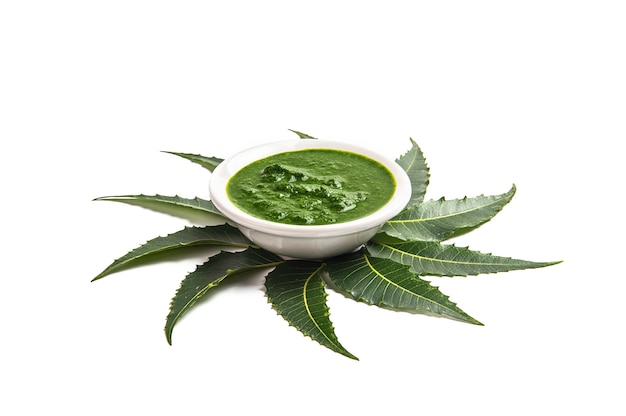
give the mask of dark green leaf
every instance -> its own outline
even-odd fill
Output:
[[[186,227],[182,230],[172,234],[162,237],[158,237],[149,241],[116,260],[97,276],[92,280],[96,280],[121,269],[127,267],[148,256],[163,252],[192,246],[207,245],[216,245],[238,247],[245,247],[253,245],[237,228],[225,224],[223,225],[204,227]]]
[[[204,221],[218,217],[223,219],[222,215],[211,201],[198,198],[189,199],[176,196],[168,196],[156,195],[152,196],[146,195],[124,195],[120,196],[107,196],[94,199],[97,201],[109,201],[120,202],[145,208],[179,217],[187,218],[194,221]]]
[[[195,154],[183,153],[164,151],[166,153],[178,156],[188,160],[199,165],[208,170],[212,172],[223,160],[223,159],[215,157],[206,157],[201,155]]]
[[[478,325],[482,324],[461,310],[435,287],[428,282],[421,279],[410,270],[409,266],[401,265],[392,260],[381,258],[370,257],[363,251],[332,259],[327,263],[327,267],[330,279],[337,288],[349,294],[356,300],[365,302],[369,304],[400,310],[410,311],[445,317]]]
[[[249,270],[273,267],[283,262],[281,258],[262,249],[249,248],[243,251],[234,253],[222,252],[213,256],[205,263],[199,266],[185,278],[171,302],[170,311],[167,317],[165,329],[167,341],[171,344],[172,331],[177,321],[201,298],[212,288],[216,286],[227,277]]]
[[[496,256],[482,253],[453,245],[443,245],[437,242],[412,241],[392,244],[369,242],[366,249],[372,256],[389,259],[402,264],[411,266],[412,270],[420,275],[459,276],[475,275],[486,273],[493,273],[524,269],[545,267],[556,263],[548,262],[541,263]]]
[[[289,129],[289,131],[291,131],[299,136],[300,139],[312,139],[317,140],[316,138],[309,135],[295,130]]]
[[[329,318],[329,310],[326,303],[326,293],[324,289],[324,282],[321,276],[324,270],[324,264],[318,262],[291,260],[276,266],[274,270],[267,275],[265,284],[267,296],[273,307],[279,314],[293,326],[305,335],[310,337],[322,345],[336,352],[353,359],[358,359],[346,350],[339,342],[334,332],[333,325]]]
[[[515,192],[515,185],[510,191],[502,195],[490,196],[483,195],[476,197],[451,200],[440,199],[436,201],[432,200],[424,202],[410,209],[404,211],[384,224],[381,231],[390,236],[409,241],[419,240],[424,241],[442,241],[470,230],[488,221],[500,211],[512,198]]]
[[[422,202],[429,182],[429,170],[422,152],[419,147],[413,139],[410,139],[413,147],[403,155],[399,157],[396,161],[406,172],[410,179],[412,188],[412,195],[407,207],[409,208]]]

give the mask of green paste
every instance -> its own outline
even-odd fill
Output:
[[[389,201],[395,190],[395,180],[390,171],[380,163],[365,156],[350,152],[330,149],[307,149],[276,154],[254,162],[242,168],[227,183],[227,192],[230,199],[237,207],[249,214],[259,218],[281,223],[303,225],[319,225],[350,221],[367,215],[379,209]]]

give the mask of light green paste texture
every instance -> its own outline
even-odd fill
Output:
[[[231,201],[242,210],[253,216],[276,222],[303,225],[319,225],[350,221],[367,215],[379,209],[389,201],[395,190],[395,181],[390,171],[380,163],[367,157],[355,153],[331,149],[308,149],[304,150],[280,153],[254,162],[244,167],[231,178],[227,185],[227,192]]]

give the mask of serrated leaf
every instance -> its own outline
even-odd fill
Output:
[[[288,130],[298,135],[300,139],[311,139],[316,140],[318,139],[309,135],[295,130],[289,129]]]
[[[165,151],[163,152],[166,153],[178,156],[188,160],[199,165],[208,170],[212,172],[223,160],[223,159],[215,157],[208,157],[197,154],[184,153]]]
[[[411,137],[412,148],[403,155],[399,157],[396,161],[406,172],[410,180],[412,188],[412,194],[408,204],[407,205],[407,209],[422,202],[429,182],[429,170],[422,152],[416,142]]]
[[[445,317],[478,325],[483,325],[460,309],[435,287],[412,272],[409,266],[399,264],[392,260],[367,256],[365,251],[361,251],[333,259],[326,264],[330,279],[337,288],[349,294],[356,300],[370,304],[398,310],[410,311]]]
[[[477,197],[449,200],[443,199],[427,201],[402,212],[384,224],[381,231],[390,236],[409,241],[442,241],[461,234],[473,229],[490,220],[510,201],[515,193],[515,185],[510,191],[502,195],[490,196],[481,195]]]
[[[382,258],[386,258],[405,265],[409,265],[414,272],[420,275],[455,276],[463,276],[483,274],[544,267],[556,264],[555,262],[534,262],[506,257],[502,257],[471,250],[465,247],[458,247],[454,245],[443,245],[437,242],[410,241],[390,244],[371,242],[367,243],[367,249],[371,256]]]
[[[247,271],[273,267],[283,262],[283,259],[274,254],[262,249],[250,248],[236,253],[222,252],[209,258],[207,262],[197,267],[196,270],[187,275],[171,302],[170,311],[166,320],[165,332],[167,340],[170,344],[173,329],[178,320],[201,298],[212,288],[216,286],[226,278]]]
[[[247,247],[253,245],[237,228],[224,224],[224,225],[201,227],[186,227],[182,230],[166,236],[157,237],[134,249],[125,255],[117,259],[103,271],[92,280],[93,281],[132,265],[149,256],[164,252],[187,247],[203,245],[216,245],[236,247]]]
[[[276,266],[266,277],[265,287],[267,296],[274,309],[289,323],[305,335],[331,350],[353,359],[359,360],[342,346],[335,335],[333,325],[329,318],[329,311],[326,301],[326,293],[324,289],[325,284],[321,276],[324,270],[324,264],[319,262],[291,260]]]
[[[224,218],[223,216],[211,201],[198,198],[184,198],[179,196],[145,195],[132,195],[110,196],[100,197],[93,200],[98,201],[109,201],[120,202],[145,208],[175,216],[189,219],[200,222],[200,221],[218,218]]]

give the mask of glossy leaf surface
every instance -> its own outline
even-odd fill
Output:
[[[227,277],[254,269],[271,268],[283,262],[281,258],[274,254],[261,249],[249,248],[243,251],[233,253],[223,252],[210,257],[208,261],[196,268],[196,270],[187,275],[171,302],[170,307],[170,312],[167,317],[165,329],[167,341],[171,344],[172,331],[177,321],[201,298],[212,288],[216,286]]]
[[[368,242],[367,247],[368,252],[373,256],[381,258],[386,258],[405,265],[409,265],[414,272],[420,275],[456,276],[463,276],[503,272],[515,270],[544,267],[555,264],[554,262],[541,263],[515,259],[487,254],[452,245],[444,245],[437,242],[409,241],[411,242],[385,243]]]
[[[318,262],[291,260],[276,266],[276,268],[267,275],[265,285],[268,299],[276,311],[293,326],[305,335],[311,338],[327,348],[353,359],[357,358],[346,350],[339,342],[335,334],[334,329],[329,317],[329,311],[326,300],[325,284],[321,276],[324,270],[324,264]]]
[[[412,148],[396,160],[396,161],[406,172],[410,180],[412,188],[412,194],[409,202],[406,206],[409,208],[422,202],[429,182],[429,170],[422,152],[416,142],[411,138]]]
[[[445,317],[469,323],[481,325],[479,322],[460,309],[435,287],[412,272],[409,266],[399,264],[392,260],[367,256],[365,250],[330,260],[327,265],[330,280],[341,290],[349,294],[356,300],[365,302],[372,305]]]
[[[145,208],[175,216],[200,220],[213,220],[217,217],[224,218],[219,211],[211,201],[198,198],[184,198],[179,196],[147,195],[123,195],[119,196],[109,196],[96,198],[95,201],[109,201],[120,202]]]
[[[442,199],[426,201],[410,209],[404,211],[384,224],[381,231],[390,236],[409,241],[442,241],[470,230],[488,221],[498,213],[512,198],[515,192],[514,185],[510,191],[502,195],[490,196],[481,195],[477,197],[449,200]]]
[[[164,236],[157,237],[134,249],[125,255],[117,259],[96,277],[92,280],[97,280],[107,275],[126,267],[130,266],[140,260],[152,255],[186,247],[204,245],[215,245],[237,247],[247,247],[253,244],[234,227],[224,224],[224,225],[201,227],[185,227],[183,230]]]
[[[174,152],[165,151],[164,153],[166,153],[178,156],[188,160],[199,165],[208,170],[212,172],[223,160],[223,159],[215,157],[208,157],[197,154],[184,153]]]

